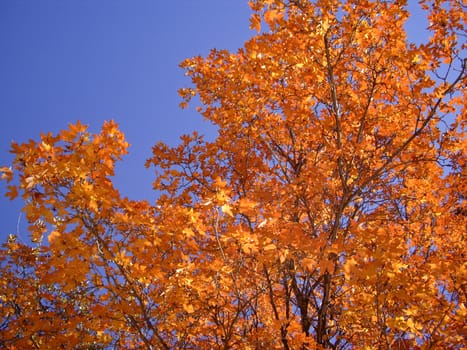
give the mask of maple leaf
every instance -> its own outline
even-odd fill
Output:
[[[264,18],[266,22],[270,26],[272,26],[278,19],[282,18],[282,13],[279,11],[275,9],[268,9],[264,14]]]
[[[260,14],[253,14],[250,18],[250,29],[254,29],[259,33],[261,30],[261,19],[259,15]]]
[[[8,192],[4,195],[7,196],[10,200],[14,200],[18,195],[17,187],[12,185],[8,185],[10,186],[7,186]]]

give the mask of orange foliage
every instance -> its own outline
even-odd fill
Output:
[[[466,192],[466,110],[465,9],[460,1],[421,1],[430,22],[430,39],[424,44],[409,43],[403,26],[409,15],[404,1],[367,1],[251,0],[251,27],[259,32],[236,53],[214,50],[207,58],[195,57],[182,63],[194,87],[180,90],[185,106],[194,95],[200,96],[202,115],[218,127],[218,137],[210,143],[197,134],[183,136],[177,148],[158,143],[146,165],[156,168],[154,187],[160,194],[155,204],[123,198],[111,182],[115,162],[126,153],[127,145],[115,122],[107,122],[100,133],[92,136],[80,122],[55,135],[43,134],[38,142],[11,145],[16,158],[12,167],[1,167],[2,179],[9,182],[7,197],[22,196],[32,242],[28,246],[11,235],[0,254],[0,343],[2,348],[57,348],[92,349],[115,348],[173,349],[460,349],[465,340],[466,286],[465,234],[467,221]]]

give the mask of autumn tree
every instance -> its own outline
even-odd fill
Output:
[[[92,136],[80,122],[55,135],[43,134],[38,142],[11,145],[16,158],[12,167],[2,167],[3,178],[10,183],[8,197],[22,196],[32,242],[28,245],[11,235],[0,253],[0,345],[6,349],[37,348],[102,349],[106,348],[193,349],[461,349],[465,343],[466,289],[465,237],[467,224],[466,189],[466,113],[465,4],[461,1],[420,1],[429,23],[427,42],[410,42],[404,26],[409,16],[406,1],[252,0],[251,28],[259,32],[235,53],[214,50],[206,57],[196,57],[181,63],[193,85],[180,91],[186,105],[194,95],[200,99],[199,112],[219,129],[217,137],[211,142],[196,133],[182,136],[180,145],[172,148],[158,142],[146,166],[155,168],[154,188],[159,196],[154,203],[124,199],[111,182],[115,162],[126,153],[127,143],[114,122],[105,123],[101,132]]]

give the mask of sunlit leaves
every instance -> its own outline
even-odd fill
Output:
[[[429,17],[431,36],[425,44],[410,43],[404,28],[409,13],[401,2],[362,1],[251,0],[250,28],[259,32],[236,53],[215,49],[206,57],[193,57],[180,64],[194,85],[179,90],[184,108],[195,95],[201,100],[200,113],[218,128],[218,136],[209,142],[196,133],[181,136],[178,147],[157,143],[145,166],[155,168],[156,203],[123,199],[112,183],[115,165],[129,147],[114,121],[106,123],[96,135],[79,122],[56,134],[42,134],[39,140],[12,144],[14,165],[1,167],[1,179],[9,182],[6,195],[11,198],[22,196],[33,248],[14,237],[3,248],[0,292],[2,332],[0,344],[9,347],[40,348],[52,343],[83,347],[122,348],[350,348],[457,348],[465,320],[465,236],[466,214],[465,65],[461,54],[466,47],[458,39],[466,34],[460,2],[421,2]]]
[[[430,230],[440,226],[443,213],[449,205],[436,203],[452,194],[444,193],[442,170],[438,162],[438,154],[447,143],[440,143],[439,120],[449,121],[443,114],[461,112],[448,92],[452,83],[459,92],[464,73],[462,59],[453,59],[458,71],[448,76],[432,76],[426,71],[441,65],[446,51],[407,43],[404,26],[409,13],[396,2],[370,3],[288,1],[250,1],[254,13],[249,21],[252,28],[260,29],[261,18],[273,32],[252,38],[236,56],[223,51],[213,51],[204,61],[197,57],[184,64],[205,107],[202,111],[204,116],[219,126],[218,150],[211,146],[204,154],[217,159],[219,173],[235,189],[227,202],[222,201],[223,223],[216,226],[224,242],[239,244],[243,254],[253,256],[267,266],[276,266],[274,259],[285,265],[293,263],[293,278],[315,281],[312,296],[296,291],[289,301],[299,303],[300,298],[323,298],[327,286],[336,289],[328,295],[345,309],[366,310],[374,301],[374,293],[384,295],[366,323],[360,322],[362,331],[374,328],[378,333],[356,342],[360,346],[376,346],[380,340],[394,344],[401,331],[420,335],[422,326],[395,314],[411,299],[402,296],[400,290],[409,291],[413,282],[422,290],[427,299],[439,299],[434,284],[440,274],[435,265],[426,266],[427,260],[436,260],[442,256],[440,243],[429,237]],[[349,331],[352,311],[348,311],[348,319],[344,316],[330,326],[336,337]],[[384,327],[382,316],[405,321],[392,323],[393,330],[381,339]],[[320,333],[325,331],[316,326],[313,333],[321,344],[332,346]],[[366,287],[361,299],[353,288],[363,283]],[[308,312],[320,312],[324,307],[317,302]],[[345,277],[341,282],[324,282],[328,273],[335,280]],[[451,20],[456,21],[456,31],[464,28],[454,16]],[[417,270],[424,271],[417,283],[415,275]],[[285,295],[289,284],[279,284]],[[205,187],[216,191],[213,181]],[[443,45],[456,45],[449,38]],[[450,228],[461,228],[451,222]],[[253,264],[250,269],[261,269]]]

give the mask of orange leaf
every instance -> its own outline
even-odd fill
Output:
[[[276,249],[276,245],[271,243],[272,244],[269,244],[265,246],[264,245],[264,249],[263,247],[264,251],[268,251]]]
[[[254,29],[259,33],[261,30],[261,20],[260,16],[256,13],[250,17],[250,26],[249,28],[253,30]]]
[[[183,308],[186,312],[191,314],[192,313],[195,311],[193,305],[189,304],[183,304]]]
[[[11,168],[12,167],[2,167],[0,168],[1,178],[3,180],[7,180],[5,181],[9,182],[11,181],[13,176],[13,172]]]
[[[55,240],[59,238],[61,234],[59,234],[61,233],[57,231],[53,231],[49,234],[48,238],[49,244],[52,244]]]
[[[270,26],[272,26],[274,23],[275,22],[281,18],[282,18],[282,13],[277,10],[273,9],[270,9],[264,13],[264,18],[266,22]]]
[[[18,192],[16,186],[12,186],[11,185],[7,186],[7,188],[9,191],[4,195],[7,197],[11,200],[15,199],[18,196]]]
[[[304,258],[302,261],[302,265],[309,271],[313,271],[316,267],[316,261],[314,259],[308,258]]]

